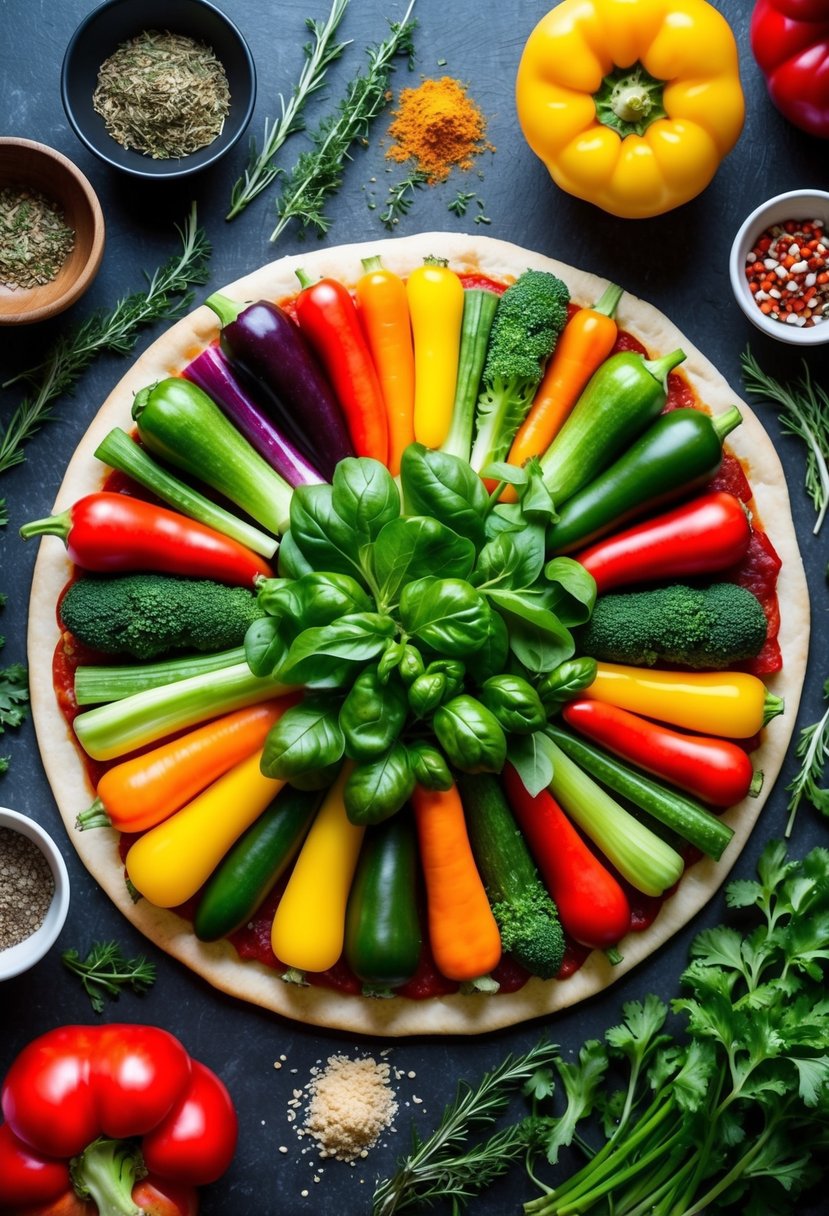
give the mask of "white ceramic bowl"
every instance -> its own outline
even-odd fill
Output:
[[[0,807],[0,827],[19,832],[38,846],[48,862],[54,881],[54,891],[51,903],[41,926],[25,940],[0,952],[0,981],[14,977],[33,966],[45,955],[55,942],[65,922],[69,904],[69,879],[64,861],[55,843],[46,831],[32,819],[15,811]]]
[[[790,220],[823,219],[829,237],[829,193],[815,189],[792,190],[776,196],[759,205],[747,218],[739,229],[732,245],[729,266],[732,289],[736,299],[746,316],[759,330],[771,337],[784,342],[803,347],[820,345],[829,341],[829,318],[812,327],[800,327],[771,319],[762,313],[750,290],[745,273],[746,257],[764,231],[775,224]]]

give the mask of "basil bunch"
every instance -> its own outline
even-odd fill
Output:
[[[499,771],[509,757],[530,788],[542,788],[549,761],[542,732],[559,667],[570,690],[593,679],[589,666],[578,672],[572,628],[589,620],[596,594],[594,578],[570,557],[545,560],[545,532],[556,516],[536,463],[521,469],[498,465],[493,473],[517,485],[519,502],[502,505],[462,459],[413,443],[403,455],[399,487],[382,463],[363,457],[340,461],[330,485],[301,486],[292,495],[290,525],[279,550],[279,577],[261,581],[257,598],[266,615],[250,628],[244,646],[253,673],[308,690],[303,702],[285,713],[268,737],[262,764],[265,774],[309,787],[327,782],[345,757],[354,765],[345,786],[345,806],[354,823],[375,823],[396,812],[409,797],[416,781],[432,788],[447,789],[452,783],[451,767],[468,772]]]

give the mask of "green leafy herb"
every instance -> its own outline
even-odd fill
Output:
[[[428,180],[427,175],[418,170],[413,170],[409,175],[389,188],[389,196],[386,206],[379,217],[387,229],[392,230],[399,224],[400,218],[408,213],[414,201],[414,192],[426,185]]]
[[[334,36],[344,16],[349,0],[333,0],[330,12],[324,23],[312,18],[306,18],[306,25],[314,39],[304,46],[305,64],[288,103],[280,93],[280,118],[274,122],[266,119],[264,138],[261,152],[257,149],[255,141],[251,141],[248,163],[242,176],[235,183],[232,189],[230,209],[225,218],[229,221],[236,217],[263,191],[276,179],[280,172],[273,162],[273,158],[290,135],[304,129],[302,113],[309,98],[322,87],[328,66],[341,56],[351,41],[334,42]]]
[[[791,796],[788,802],[789,817],[785,834],[787,839],[791,834],[799,805],[804,798],[825,815],[829,816],[829,790],[820,785],[829,755],[829,707],[820,720],[802,729],[794,754],[801,760],[800,769],[790,784],[786,787]],[[824,685],[824,697],[829,698],[829,679]]]
[[[0,474],[25,460],[23,446],[53,415],[53,403],[63,394],[71,390],[86,367],[103,351],[126,354],[133,348],[140,329],[159,320],[170,320],[186,312],[195,296],[190,287],[206,282],[210,246],[205,234],[197,225],[196,208],[194,203],[184,226],[178,229],[182,242],[182,250],[153,274],[146,289],[121,299],[110,312],[93,314],[75,332],[59,338],[44,361],[6,381],[2,387],[24,380],[32,390],[16,407],[4,428],[0,428]]]
[[[464,192],[458,191],[454,200],[449,203],[447,209],[459,217],[465,215],[471,201],[476,198],[475,192]]]
[[[156,966],[142,955],[128,960],[117,941],[93,943],[86,957],[82,960],[78,951],[74,949],[65,950],[60,957],[68,969],[79,977],[96,1013],[103,1012],[105,997],[116,998],[125,987],[130,987],[138,994],[144,993],[156,980]]]
[[[750,350],[746,350],[741,357],[743,377],[747,392],[754,396],[770,401],[779,407],[778,417],[784,431],[801,439],[807,446],[805,485],[818,516],[813,531],[817,533],[822,525],[829,503],[829,395],[824,388],[813,381],[807,363],[803,361],[803,376],[795,383],[782,383],[768,375],[762,370]]]
[[[378,1184],[373,1197],[372,1216],[390,1216],[399,1211],[440,1199],[452,1200],[453,1212],[458,1212],[462,1204],[507,1170],[511,1163],[523,1155],[533,1134],[533,1121],[527,1120],[499,1131],[482,1143],[472,1143],[471,1136],[480,1129],[492,1126],[507,1108],[512,1094],[526,1086],[538,1087],[542,1075],[549,1084],[549,1074],[545,1072],[556,1058],[558,1049],[553,1045],[542,1043],[520,1056],[510,1056],[483,1077],[475,1087],[461,1081],[455,1100],[446,1108],[437,1129],[424,1141],[415,1131],[413,1149],[399,1164],[394,1174]]]
[[[372,120],[382,111],[389,98],[389,79],[395,56],[413,56],[413,35],[416,23],[409,19],[416,0],[411,0],[402,21],[390,23],[391,33],[384,43],[368,48],[368,68],[352,79],[336,111],[311,134],[313,148],[301,155],[292,169],[286,174],[277,204],[279,220],[269,239],[276,241],[291,220],[298,219],[303,232],[312,227],[322,237],[328,230],[331,223],[325,213],[325,202],[342,184],[344,166],[356,141],[366,141]]]
[[[26,668],[19,664],[14,664],[4,669],[0,669],[0,733],[7,727],[17,728],[26,717],[29,697]]]

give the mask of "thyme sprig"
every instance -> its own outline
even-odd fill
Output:
[[[303,232],[313,228],[321,237],[329,230],[331,222],[325,213],[325,201],[342,183],[345,162],[351,158],[351,150],[355,142],[367,140],[371,122],[382,110],[389,99],[389,80],[395,58],[400,55],[413,56],[413,38],[416,22],[410,19],[415,0],[410,1],[402,21],[390,23],[390,35],[383,43],[367,48],[368,68],[349,82],[345,94],[334,113],[325,119],[311,135],[312,149],[304,152],[284,178],[276,206],[279,220],[270,237],[271,242],[277,240],[292,219],[299,220]]]
[[[258,152],[255,140],[251,140],[248,163],[242,176],[234,184],[231,195],[231,206],[225,218],[229,221],[235,218],[263,191],[273,182],[279,172],[272,160],[290,135],[304,129],[302,114],[308,99],[323,86],[328,66],[340,57],[352,40],[334,42],[334,36],[348,6],[349,0],[333,0],[331,11],[324,23],[312,18],[306,18],[306,25],[313,36],[313,41],[304,45],[305,61],[298,81],[287,104],[283,95],[279,94],[280,116],[277,121],[265,120],[265,131],[262,149]]]
[[[4,382],[3,389],[22,380],[31,387],[31,392],[18,404],[5,427],[0,427],[0,474],[25,461],[24,444],[54,415],[52,405],[58,397],[71,390],[85,368],[103,351],[127,353],[134,347],[140,329],[156,321],[174,319],[186,312],[195,297],[190,287],[206,282],[210,246],[204,231],[198,227],[195,202],[183,226],[176,226],[182,240],[182,250],[150,276],[146,288],[121,299],[109,313],[94,313],[75,331],[59,338],[44,361]]]
[[[510,1164],[523,1154],[535,1132],[535,1121],[530,1119],[499,1130],[483,1142],[469,1143],[471,1133],[494,1123],[507,1107],[511,1096],[516,1090],[531,1083],[536,1075],[548,1069],[558,1055],[558,1047],[542,1041],[523,1055],[509,1056],[484,1076],[474,1088],[461,1081],[455,1100],[445,1109],[437,1129],[424,1141],[414,1132],[413,1150],[400,1161],[394,1174],[378,1184],[373,1197],[372,1216],[390,1216],[407,1208],[441,1199],[452,1199],[453,1211],[458,1212],[463,1201],[477,1193],[508,1169]]]
[[[428,182],[427,175],[418,170],[414,170],[403,179],[389,188],[389,196],[386,206],[379,216],[386,229],[392,230],[399,224],[399,220],[408,213],[414,201],[414,193]]]
[[[783,383],[770,376],[762,370],[750,350],[746,350],[740,358],[745,386],[748,394],[768,400],[779,407],[778,418],[784,431],[801,439],[807,445],[807,460],[805,474],[805,488],[818,515],[812,532],[816,535],[822,525],[829,503],[829,396],[825,389],[814,382],[804,360],[802,378],[792,383]]]
[[[794,753],[801,761],[801,766],[795,777],[786,788],[791,795],[787,807],[789,814],[785,835],[790,838],[799,805],[804,798],[825,815],[829,816],[829,789],[822,787],[821,783],[826,765],[829,760],[829,707],[820,720],[802,729]],[[824,683],[824,697],[829,699],[829,679]]]
[[[142,956],[128,959],[116,941],[94,943],[85,959],[81,959],[78,951],[74,949],[65,950],[61,956],[64,965],[79,977],[96,1013],[103,1012],[105,997],[117,998],[123,988],[130,986],[135,993],[143,994],[156,980],[156,965]]]

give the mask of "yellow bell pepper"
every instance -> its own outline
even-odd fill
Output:
[[[464,299],[464,292],[460,279],[441,259],[427,258],[424,265],[412,272],[406,284],[413,336],[415,369],[414,422],[414,439],[430,448],[439,448],[447,437],[451,423],[457,380]]]
[[[271,943],[276,957],[291,968],[301,971],[324,972],[336,963],[343,951],[346,905],[366,827],[352,824],[347,817],[342,793],[351,767],[345,764],[335,784],[328,791],[305,840],[275,914],[272,926]]]
[[[518,117],[526,139],[561,188],[624,219],[659,215],[692,199],[710,183],[721,160],[737,142],[745,116],[735,39],[725,18],[705,0],[564,0],[539,22],[526,44],[518,71],[516,89]]]
[[[769,691],[760,679],[751,674],[731,671],[701,672],[666,671],[602,662],[598,662],[595,681],[585,690],[585,696],[667,723],[702,733],[732,738],[750,738],[785,708],[782,699]]]
[[[260,748],[251,756],[239,763],[176,813],[139,837],[128,851],[125,864],[130,883],[151,903],[162,908],[176,907],[192,897],[207,879],[234,843],[270,804],[284,785],[284,781],[265,777],[259,768],[263,752]]]

